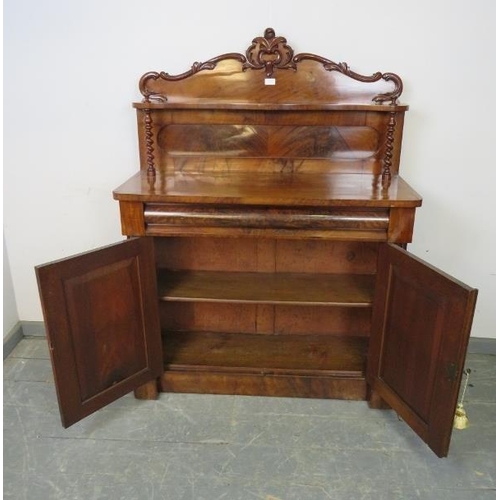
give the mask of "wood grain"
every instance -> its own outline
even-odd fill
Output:
[[[155,278],[153,242],[146,238],[137,238],[58,261],[39,266],[36,271],[39,284],[62,422],[65,428],[127,393],[159,376],[162,370],[159,315],[155,300],[157,296]]]
[[[364,241],[326,241],[310,239],[284,239],[234,238],[211,237],[207,236],[201,238],[186,237],[154,238],[157,267],[172,270],[231,271],[290,272],[294,273],[375,274],[377,268],[378,244]]]
[[[295,53],[284,36],[277,36],[273,28],[267,28],[262,36],[255,37],[245,53],[232,52],[216,56],[204,62],[196,62],[184,73],[173,75],[163,72],[152,71],[143,75],[139,82],[139,88],[144,97],[145,104],[149,105],[154,102],[160,105],[182,100],[211,98],[234,103],[312,103],[330,103],[341,104],[390,102],[394,108],[403,89],[401,78],[397,74],[377,72],[369,75],[363,75],[354,71],[345,63],[337,63],[324,57],[310,53]]]
[[[115,199],[120,200],[167,203],[222,204],[289,206],[340,207],[406,207],[413,208],[421,205],[422,198],[400,177],[393,178],[391,185],[387,191],[382,190],[379,177],[361,174],[319,174],[315,175],[301,174],[256,174],[251,172],[242,172],[189,175],[158,173],[152,185],[145,172],[140,171],[113,192]]]
[[[241,335],[229,333],[199,332],[164,332],[163,338],[165,366],[167,370],[183,369],[241,373],[308,375],[364,377],[367,340],[363,338],[353,338],[293,335]]]
[[[167,301],[186,301],[254,303],[268,304],[329,305],[356,307],[370,307],[373,295],[374,277],[370,275],[330,274],[282,273],[263,273],[188,271],[169,272],[160,270],[158,274],[158,284],[160,300]]]
[[[389,405],[395,409],[422,438],[438,456],[447,456],[460,384],[477,291],[427,264],[395,245],[382,245],[380,251],[376,298],[374,308],[368,372],[370,385]]]
[[[256,374],[204,371],[186,371],[180,370],[166,370],[161,377],[161,390],[167,392],[259,396],[339,399],[344,400],[366,400],[366,382],[364,377],[322,376]]]
[[[361,336],[368,337],[370,333],[371,308],[332,307],[308,305],[309,306],[215,302],[174,302],[170,301],[160,303],[160,314],[162,329],[189,331],[238,332],[243,335],[248,333],[265,334],[302,334],[306,335],[311,334],[331,336]]]

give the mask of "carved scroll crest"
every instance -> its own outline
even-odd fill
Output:
[[[139,82],[139,90],[144,97],[143,102],[150,102],[154,101],[159,102],[168,102],[167,96],[153,92],[148,89],[148,82],[151,80],[156,81],[154,80],[162,79],[166,81],[177,81],[182,80],[204,70],[213,70],[221,60],[235,59],[243,63],[247,60],[244,55],[237,53],[229,53],[216,57],[204,62],[195,62],[192,64],[191,69],[181,74],[175,75],[171,75],[165,72],[148,72],[142,76]]]
[[[293,60],[294,50],[287,44],[287,40],[283,37],[276,37],[274,29],[268,27],[264,33],[264,37],[257,37],[253,39],[252,44],[246,51],[246,57],[247,61],[243,65],[243,71],[250,69],[260,69],[265,68],[266,76],[272,77],[275,69],[296,69],[296,65]]]
[[[168,98],[162,94],[156,93],[148,88],[148,82],[160,79],[167,81],[180,81],[202,71],[210,71],[215,69],[219,62],[231,59],[242,62],[242,71],[251,70],[264,70],[267,77],[274,77],[276,70],[296,70],[299,62],[306,60],[312,60],[322,64],[326,71],[336,71],[360,82],[373,83],[382,80],[394,83],[394,90],[374,96],[373,101],[381,104],[387,102],[395,106],[403,90],[403,83],[400,77],[393,73],[385,73],[377,72],[371,75],[362,75],[351,70],[346,62],[338,63],[314,54],[304,53],[294,55],[294,51],[283,36],[276,36],[274,29],[268,27],[262,36],[256,37],[246,51],[245,55],[240,53],[229,53],[218,56],[203,62],[195,62],[188,71],[177,75],[171,75],[165,72],[149,72],[142,76],[139,82],[139,90],[144,97],[143,102],[167,102]]]
[[[372,100],[377,103],[389,102],[393,105],[397,104],[397,99],[401,96],[403,89],[403,83],[400,77],[393,73],[385,73],[377,72],[371,75],[362,75],[355,72],[350,69],[346,62],[337,63],[317,55],[306,53],[297,54],[293,59],[296,64],[304,60],[313,60],[323,65],[324,69],[327,71],[336,71],[358,81],[365,83],[373,83],[380,80],[391,81],[394,83],[395,89],[391,92],[384,93],[376,95]]]

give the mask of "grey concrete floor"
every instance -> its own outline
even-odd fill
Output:
[[[217,500],[324,500],[413,500],[489,500],[495,498],[495,356],[469,355],[466,366],[473,370],[465,406],[471,422],[469,429],[454,432],[449,458],[439,460],[392,411],[369,410],[365,402],[200,395],[164,394],[156,401],[139,401],[129,395],[66,430],[61,427],[45,338],[25,338],[4,362],[4,499],[26,500]]]

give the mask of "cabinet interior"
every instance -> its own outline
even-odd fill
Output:
[[[169,390],[175,390],[180,375],[197,379],[206,371],[212,379],[218,374],[223,379],[238,374],[261,379],[271,375],[289,386],[309,377],[319,382],[330,378],[364,380],[377,257],[378,243],[350,241],[199,237],[157,237],[155,242],[159,303],[165,371],[163,379]],[[232,392],[225,383],[220,392]],[[365,393],[359,390],[358,399],[365,399]],[[339,397],[332,384],[332,397]],[[307,396],[319,396],[313,390]],[[218,392],[216,384],[210,392]]]

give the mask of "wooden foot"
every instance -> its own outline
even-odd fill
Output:
[[[137,388],[134,392],[135,398],[140,399],[152,400],[157,399],[159,394],[157,381],[156,379],[149,382]]]
[[[373,389],[369,388],[368,391],[368,404],[370,408],[375,409],[391,409],[390,405],[387,404],[381,397],[378,392],[374,391]]]

